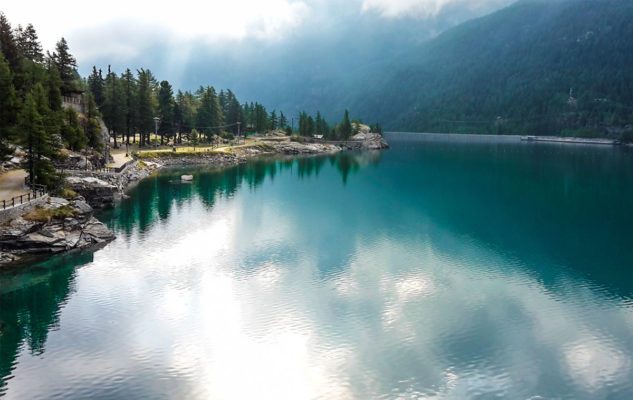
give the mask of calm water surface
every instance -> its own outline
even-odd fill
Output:
[[[633,152],[607,147],[523,144],[513,139],[440,139],[434,136],[390,135],[391,151],[283,161],[260,161],[228,170],[194,169],[194,184],[178,184],[182,169],[143,181],[119,207],[102,217],[119,237],[101,251],[56,258],[22,273],[0,275],[0,396],[9,399],[428,399],[633,399]]]

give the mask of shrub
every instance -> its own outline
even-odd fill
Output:
[[[60,193],[61,197],[65,198],[66,199],[73,199],[77,197],[78,195],[75,191],[69,188],[63,188]]]
[[[305,137],[296,135],[292,135],[290,139],[291,141],[299,143],[306,143],[307,139]]]
[[[69,206],[65,205],[55,209],[39,207],[37,207],[32,211],[24,215],[23,218],[26,220],[37,222],[48,222],[52,220],[58,220],[67,218],[71,218],[76,216],[76,211]]]
[[[224,132],[219,136],[223,139],[228,140],[234,140],[235,138],[235,137],[232,133],[228,132]]]

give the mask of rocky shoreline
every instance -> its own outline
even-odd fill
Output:
[[[71,200],[52,197],[48,199],[46,203],[37,207],[21,216],[14,219],[0,227],[0,268],[14,264],[20,265],[28,261],[59,253],[89,248],[106,244],[115,238],[114,234],[101,222],[93,216],[93,209],[80,195]]]
[[[53,197],[49,198],[45,203],[0,226],[0,268],[21,265],[30,260],[74,250],[85,249],[106,244],[115,239],[115,235],[101,222],[93,216],[94,209],[112,208],[131,186],[164,167],[194,165],[207,165],[217,167],[227,167],[234,166],[260,156],[302,156],[335,154],[342,151],[359,150],[379,150],[389,148],[388,144],[380,134],[361,132],[350,141],[335,144],[329,143],[304,143],[288,140],[280,141],[262,140],[248,146],[234,148],[231,152],[217,152],[186,154],[175,152],[163,152],[141,158],[130,164],[120,173],[77,170],[66,171],[67,175],[66,180],[68,188],[78,195],[69,200]]]

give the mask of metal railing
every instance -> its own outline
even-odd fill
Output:
[[[118,167],[92,167],[87,169],[85,168],[61,168],[57,170],[61,172],[69,171],[71,172],[74,171],[92,172],[103,173],[120,173],[129,165],[134,161],[131,160]]]
[[[25,194],[15,196],[8,200],[2,200],[2,209],[12,208],[19,205],[28,203],[47,194],[46,187],[42,185],[35,185],[29,185],[31,191]]]

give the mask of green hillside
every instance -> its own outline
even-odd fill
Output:
[[[626,0],[581,0],[549,1],[523,1],[485,17],[470,21],[448,31],[414,50],[406,62],[394,60],[391,74],[376,78],[377,93],[371,96],[359,95],[354,108],[362,114],[383,122],[389,129],[440,132],[512,133],[584,135],[621,135],[633,122],[633,2]],[[569,98],[573,88],[573,99]]]

